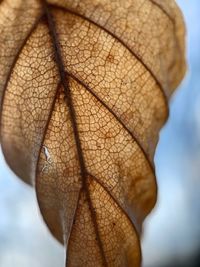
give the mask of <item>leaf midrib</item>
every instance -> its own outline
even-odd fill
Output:
[[[90,194],[88,186],[87,175],[87,171],[81,143],[78,128],[75,109],[74,108],[71,92],[69,86],[69,76],[66,77],[65,70],[64,62],[63,62],[61,50],[58,36],[56,31],[56,27],[53,16],[47,3],[45,0],[42,1],[44,8],[46,17],[48,22],[48,26],[54,49],[56,65],[57,65],[62,85],[63,85],[64,91],[66,98],[66,103],[68,107],[70,119],[73,130],[76,146],[78,158],[82,180],[82,189],[85,193],[91,215],[92,222],[94,227],[97,241],[102,258],[102,262],[105,267],[109,267],[108,266],[103,246],[100,235],[96,216]]]

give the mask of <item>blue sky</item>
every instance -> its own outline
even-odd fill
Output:
[[[172,98],[170,110],[170,117],[167,124],[161,132],[160,139],[155,158],[159,189],[159,198],[158,203],[155,209],[146,221],[144,235],[142,244],[143,248],[144,267],[160,267],[171,260],[175,260],[183,261],[198,248],[200,237],[200,226],[199,222],[200,214],[200,166],[200,92],[199,84],[200,70],[200,29],[199,25],[200,7],[200,0],[194,0],[187,1],[180,0],[178,2],[182,9],[185,17],[187,28],[187,40],[189,69],[186,77],[179,89]],[[1,153],[0,161],[0,267],[42,267],[46,266],[51,267],[63,267],[64,253],[62,248],[50,235],[40,216],[36,203],[34,191],[19,180],[15,176],[7,167]]]

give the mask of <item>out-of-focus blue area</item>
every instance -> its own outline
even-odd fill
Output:
[[[155,160],[159,187],[159,196],[158,203],[155,209],[146,221],[144,228],[143,247],[143,263],[144,267],[162,267],[195,266],[195,257],[200,249],[200,87],[200,28],[199,24],[200,12],[200,0],[194,0],[187,1],[180,0],[178,2],[182,9],[185,17],[188,35],[188,52],[189,70],[186,78],[184,82],[172,99],[171,106],[170,117],[167,124],[161,132],[160,141],[158,146]],[[62,267],[64,260],[64,252],[61,246],[52,238],[42,220],[38,210],[34,193],[32,189],[24,184],[12,174],[5,164],[2,155],[0,155],[0,267],[42,267],[46,266],[51,267]]]

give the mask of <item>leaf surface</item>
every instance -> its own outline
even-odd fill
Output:
[[[185,72],[184,49],[184,27],[181,14],[174,1],[144,0],[124,1],[95,0],[69,1],[55,0],[44,1],[28,0],[3,0],[0,4],[0,61],[1,143],[6,160],[15,173],[25,181],[35,186],[40,209],[45,221],[53,235],[67,247],[66,266],[94,266],[125,267],[140,266],[141,258],[139,239],[143,220],[156,203],[156,187],[153,158],[159,130],[167,118],[168,112],[167,102],[171,94],[182,78]]]

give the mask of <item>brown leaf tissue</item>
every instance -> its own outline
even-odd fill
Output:
[[[1,145],[7,163],[20,178],[34,186],[42,216],[51,232],[66,247],[66,267],[137,267],[141,265],[140,235],[142,222],[155,205],[157,192],[153,159],[159,131],[168,116],[168,99],[185,74],[184,43],[185,30],[181,13],[174,0],[1,0],[0,5],[0,94],[1,110],[0,127]]]

